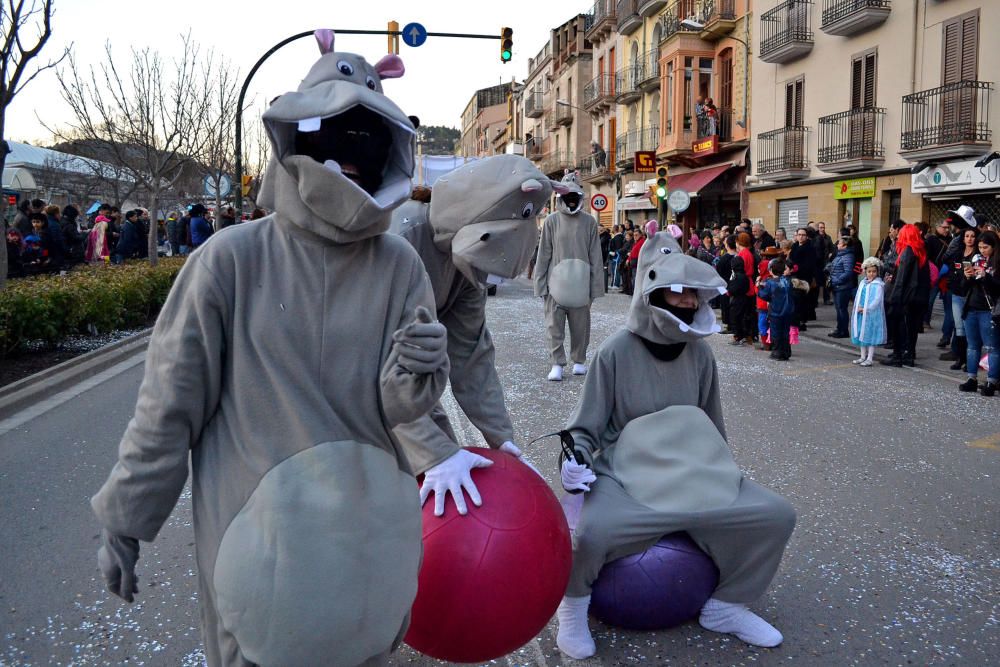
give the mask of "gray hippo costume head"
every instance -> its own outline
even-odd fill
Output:
[[[626,324],[627,328],[638,336],[655,343],[669,344],[689,341],[704,337],[722,330],[716,323],[714,312],[708,302],[713,298],[726,291],[726,284],[711,265],[685,254],[670,232],[659,232],[645,241],[639,254],[634,291]],[[670,306],[665,299],[666,291],[680,292],[686,287],[697,291],[699,306],[694,312]]]
[[[315,32],[322,54],[296,90],[278,97],[262,117],[274,150],[262,187],[261,203],[310,231],[343,244],[382,233],[388,228],[391,210],[408,198],[414,165],[413,148],[415,129],[410,119],[382,93],[381,79],[401,77],[405,70],[397,55],[387,55],[373,66],[356,54],[334,52],[334,33],[328,29]]]
[[[580,183],[578,171],[565,174],[561,182],[567,191],[558,195],[556,204],[559,211],[571,215],[575,215],[582,210],[584,199],[584,191]]]
[[[499,155],[469,163],[439,178],[434,185],[430,206],[430,220],[434,230],[434,244],[444,252],[450,252],[456,267],[474,283],[483,284],[488,273],[509,279],[515,277],[527,267],[537,240],[536,216],[550,196],[553,190],[564,191],[565,187],[549,180],[527,158],[511,155]]]

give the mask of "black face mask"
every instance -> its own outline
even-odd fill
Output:
[[[580,203],[581,197],[578,193],[567,193],[560,196],[566,206],[570,211],[577,209]]]
[[[381,186],[383,172],[387,162],[392,142],[392,136],[381,117],[361,106],[355,106],[340,115],[322,119],[320,130],[313,132],[296,132],[295,149],[296,154],[310,157],[321,164],[328,160],[334,160],[339,164],[350,163],[357,166],[362,188],[371,195]]]
[[[666,301],[666,294],[667,288],[659,288],[650,293],[649,300],[650,305],[668,311],[676,317],[682,322],[688,325],[692,324],[698,309],[696,308],[687,308],[671,305]]]

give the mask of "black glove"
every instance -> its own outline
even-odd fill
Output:
[[[101,537],[102,545],[98,552],[98,563],[104,577],[108,591],[130,603],[134,601],[134,594],[138,592],[137,579],[135,572],[135,566],[139,558],[139,542],[134,538],[114,534],[102,528]]]

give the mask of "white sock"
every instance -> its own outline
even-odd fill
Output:
[[[866,359],[868,362],[872,362],[875,350],[875,346],[868,346],[867,349],[867,355]]]
[[[557,639],[557,646],[565,654],[574,659],[581,660],[593,656],[596,652],[596,646],[589,629],[587,616],[591,595],[581,597],[563,597],[557,611],[558,626]]]
[[[866,357],[867,346],[860,346],[860,356],[859,361],[863,361],[867,358]]]
[[[783,637],[779,631],[747,608],[744,604],[730,603],[711,598],[703,606],[699,620],[700,625],[705,629],[717,632],[732,634],[743,641],[749,644],[762,647],[775,647],[782,643]]]
[[[587,365],[583,364],[574,363],[572,371],[573,375],[585,375],[587,372]]]
[[[547,377],[548,380],[553,381],[562,381],[562,374],[563,366],[556,364],[558,365],[553,365],[551,370]]]

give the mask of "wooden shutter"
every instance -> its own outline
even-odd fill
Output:
[[[977,10],[967,14],[951,19],[943,23],[942,58],[942,85],[954,83],[965,80],[972,81],[977,79],[978,71],[978,50],[979,14]]]
[[[861,108],[863,104],[863,76],[864,62],[863,58],[855,58],[852,62],[851,87],[851,100],[850,109],[856,109]]]
[[[875,107],[876,99],[876,90],[877,54],[873,52],[868,54],[864,58],[864,90],[862,98],[862,103],[864,108],[871,108]]]
[[[785,127],[798,126],[802,126],[803,108],[803,94],[804,80],[800,79],[786,84],[785,115]]]
[[[972,81],[977,80],[979,17],[978,13],[962,18],[961,29],[961,61],[960,70],[961,80]]]
[[[720,97],[721,107],[725,109],[731,109],[733,104],[733,72],[732,49],[727,49],[720,58],[721,81],[720,84]]]
[[[795,104],[794,125],[799,126],[803,126],[804,86],[804,80],[800,79],[795,82]]]

